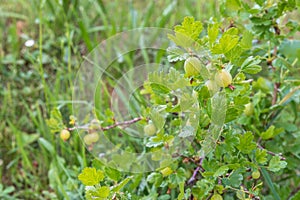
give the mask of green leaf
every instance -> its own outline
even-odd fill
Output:
[[[234,27],[230,27],[232,28],[227,29],[225,33],[224,31],[224,34],[234,35],[238,35],[239,31],[239,29]]]
[[[126,178],[118,184],[113,187],[112,186],[112,191],[115,192],[117,192],[121,190],[133,177],[134,176],[131,176]]]
[[[165,123],[165,119],[164,119],[163,115],[162,115],[157,111],[154,109],[152,111],[151,109],[150,117],[153,123],[158,130],[161,130],[163,127]]]
[[[240,186],[243,179],[243,177],[240,171],[238,170],[236,170],[230,175],[229,180],[229,184],[233,186],[233,187],[237,187]]]
[[[181,200],[184,199],[184,182],[180,182],[182,183],[179,183],[179,190],[180,192],[177,198],[177,200]]]
[[[170,91],[171,90],[167,87],[161,84],[157,83],[151,83],[150,85],[154,93],[158,95],[163,94],[168,94]]]
[[[247,30],[243,32],[243,36],[241,40],[240,45],[243,49],[250,49],[252,46],[253,34],[249,31]]]
[[[214,175],[215,178],[224,174],[228,171],[229,167],[228,169],[228,166],[222,166],[214,173],[213,177]]]
[[[238,60],[239,62],[240,56],[243,53],[243,49],[239,46],[241,45],[236,45],[236,46],[226,53],[225,54],[226,58],[233,63],[237,62]]]
[[[107,186],[104,186],[97,188],[95,192],[94,193],[94,197],[99,197],[101,199],[105,199],[109,196],[110,190],[111,189]]]
[[[250,57],[246,59],[243,63],[241,67],[241,71],[242,71],[249,74],[255,74],[261,71],[262,70],[261,66],[257,65],[262,61],[258,59],[251,56]]]
[[[60,132],[65,127],[63,123],[62,116],[59,110],[60,109],[55,108],[51,110],[50,115],[50,119],[47,119],[46,122],[52,133]]]
[[[261,77],[259,77],[253,84],[253,88],[256,89],[262,90],[263,92],[267,93],[271,90],[270,89],[267,82],[265,78]]]
[[[92,186],[97,184],[104,179],[104,173],[100,170],[96,170],[96,168],[93,168],[87,167],[85,168],[84,168],[80,175],[79,173],[78,179],[85,185],[88,186]]]
[[[226,113],[226,93],[224,92],[218,92],[212,97],[211,102],[212,109],[211,118],[212,123],[216,125],[221,126],[224,124]]]
[[[188,56],[188,54],[182,49],[178,47],[169,47],[168,46],[167,51],[169,55],[167,57],[169,62],[175,62],[179,61],[186,60],[186,59]]]
[[[189,37],[181,33],[175,32],[175,36],[170,34],[168,34],[168,38],[174,42],[177,46],[182,46],[180,47],[188,48],[192,46],[195,41]]]
[[[269,163],[268,169],[273,172],[276,172],[286,167],[287,163],[285,161],[281,161],[279,156],[276,156],[272,157],[272,158]]]
[[[181,98],[180,99],[180,107],[181,111],[196,111],[194,110],[198,109],[197,104],[197,98],[191,94],[190,94],[186,92],[187,93],[182,94]]]
[[[203,29],[203,26],[201,22],[199,21],[195,21],[193,17],[188,17],[190,16],[186,17],[185,17],[181,25],[178,25],[174,27],[175,32],[181,33],[193,39],[194,40],[196,40],[199,36]]]
[[[206,179],[202,179],[198,181],[197,180],[196,186],[192,188],[192,192],[193,196],[197,199],[207,199],[204,197],[208,197],[207,196],[212,189],[213,189],[215,184],[211,181]]]
[[[269,127],[267,131],[266,129],[266,131],[261,133],[260,137],[265,140],[272,138],[274,133],[275,125],[274,127],[273,125]]]
[[[245,200],[246,199],[245,196],[245,191],[243,190],[238,190],[236,193],[237,198],[241,200]]]
[[[241,9],[241,4],[239,0],[226,0],[225,7],[226,5],[226,9],[230,10],[228,11],[233,11],[235,12]]]
[[[185,171],[183,168],[178,168],[180,169],[176,170],[176,173],[171,174],[169,178],[171,183],[179,185],[177,184],[180,184],[182,182],[184,182],[186,180]]]
[[[261,133],[261,135],[262,139],[267,140],[273,138],[277,135],[284,131],[284,129],[282,128],[275,128],[275,126],[273,125],[269,127],[265,132]]]
[[[194,128],[191,126],[185,126],[181,131],[178,136],[183,138],[191,136],[194,136],[195,135]]]
[[[262,70],[262,67],[258,65],[250,65],[246,67],[242,70],[242,71],[249,74],[256,74]]]
[[[239,145],[236,147],[243,153],[248,154],[252,152],[256,147],[256,143],[254,142],[253,141],[254,137],[252,133],[251,132],[247,132],[243,135],[240,135],[239,137],[240,141]]]
[[[147,182],[152,183],[157,187],[159,187],[161,184],[163,180],[163,177],[161,173],[154,172],[150,174],[147,178]]]
[[[236,148],[235,150],[235,145],[236,147],[239,143],[239,140],[236,135],[235,135],[231,132],[227,132],[229,133],[226,133],[224,137],[225,137],[224,150],[226,150],[228,152],[235,152]]]
[[[271,126],[267,129],[267,131],[261,133],[261,138],[265,140],[272,138],[274,133],[275,126],[273,125]]]
[[[195,21],[193,17],[185,17],[184,20],[181,25],[178,25],[174,27],[175,35],[168,34],[168,38],[173,41],[176,45],[183,47],[191,47],[193,43],[195,43],[198,39],[199,36],[203,29],[203,26],[201,22],[199,21]]]
[[[238,187],[240,186],[243,179],[243,177],[240,171],[241,170],[237,170],[233,171],[231,175],[227,178],[223,178],[222,181],[222,182],[224,185],[228,185],[234,187]]]
[[[219,32],[219,25],[220,27],[219,23],[215,23],[213,24],[209,24],[207,29],[207,33],[208,35],[210,45],[212,45],[216,40],[218,36]]]
[[[186,60],[188,58],[189,54],[187,53],[182,49],[178,47],[169,47],[168,46],[167,51],[169,55],[167,57],[169,62],[174,62]]]
[[[169,90],[176,90],[180,88],[184,88],[185,86],[189,85],[189,83],[187,79],[183,77],[183,75],[175,69],[174,68],[170,68],[169,73],[166,73],[162,71],[158,71],[151,73],[149,73],[147,82],[145,82],[144,87],[146,91],[145,94],[150,92],[151,94],[152,87],[149,92],[149,87],[146,85],[149,85],[153,83],[155,83],[156,84],[152,85],[156,90],[156,94],[159,95],[161,95],[160,91],[163,93],[169,93]]]
[[[256,3],[260,6],[262,6],[265,1],[266,0],[255,0]]]
[[[223,35],[220,39],[218,44],[214,45],[211,50],[213,54],[224,54],[226,53],[235,47],[238,43],[239,37],[235,35],[225,34],[223,34]]]
[[[43,138],[39,138],[38,141],[39,145],[44,147],[51,155],[55,155],[56,152],[54,146],[47,140]]]
[[[255,157],[257,162],[260,164],[265,164],[267,161],[267,151],[264,149],[257,149],[255,153]]]
[[[121,173],[117,170],[113,168],[107,167],[105,169],[105,174],[111,179],[115,181],[118,181],[121,177]]]

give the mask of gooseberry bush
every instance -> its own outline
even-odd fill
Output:
[[[300,199],[299,184],[300,137],[298,116],[299,112],[299,77],[300,41],[293,39],[294,35],[300,30],[298,22],[290,19],[293,10],[297,8],[296,2],[292,0],[276,1],[252,1],[227,0],[220,6],[221,20],[211,19],[205,22],[196,21],[193,17],[185,17],[181,24],[175,26],[173,34],[166,35],[172,43],[167,50],[167,58],[171,66],[167,71],[160,70],[149,73],[140,92],[149,102],[148,106],[143,106],[141,115],[128,121],[119,122],[114,121],[114,114],[110,109],[105,112],[106,118],[97,118],[81,126],[74,116],[70,117],[69,125],[65,125],[59,109],[52,110],[48,125],[54,133],[59,132],[62,140],[67,141],[77,130],[84,131],[83,141],[89,150],[96,148],[97,142],[102,139],[97,133],[113,129],[121,130],[134,124],[142,126],[141,135],[145,136],[139,143],[144,153],[150,153],[150,160],[157,164],[141,173],[134,173],[140,164],[131,157],[123,154],[113,159],[123,162],[126,170],[118,171],[118,165],[107,165],[96,158],[92,161],[92,166],[84,168],[77,178],[85,185],[85,199],[160,199],[211,199],[215,200],[228,199]],[[134,148],[127,147],[126,151],[133,152]]]

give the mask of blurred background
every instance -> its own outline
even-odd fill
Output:
[[[183,1],[169,0],[137,1],[129,0],[119,1],[97,0],[89,0],[83,1],[73,0],[0,0],[0,141],[0,199],[78,199],[82,198],[84,188],[80,186],[77,176],[82,168],[89,165],[92,157],[87,151],[77,135],[72,135],[72,139],[65,143],[56,135],[51,133],[45,122],[49,115],[51,108],[56,107],[60,109],[66,120],[71,113],[71,107],[72,87],[75,76],[83,57],[102,41],[119,32],[142,27],[156,27],[171,28],[182,21],[185,16],[193,16],[198,20],[207,20],[212,17],[218,18],[218,1],[187,0]],[[125,61],[114,64],[116,70],[132,67],[130,59],[125,59]],[[158,57],[164,57],[162,51]]]

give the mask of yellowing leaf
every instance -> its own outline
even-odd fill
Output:
[[[104,173],[100,170],[96,170],[96,168],[92,168],[89,167],[85,168],[84,168],[80,175],[79,173],[78,179],[86,186],[92,186],[97,184],[104,179]]]
[[[105,198],[104,199],[108,197],[109,196],[110,188],[107,186],[103,186],[98,189],[97,190],[95,193],[96,196],[101,198]]]
[[[50,119],[47,119],[46,122],[52,133],[60,132],[64,127],[64,124],[63,124],[61,112],[60,113],[59,109],[55,108],[53,110],[52,108],[50,115]]]
[[[189,37],[194,40],[196,40],[199,36],[199,35],[202,31],[203,30],[203,26],[201,22],[199,21],[195,21],[193,17],[185,17],[183,23],[182,21],[182,25],[178,25],[174,27],[175,32],[181,33]]]
[[[167,167],[161,170],[160,171],[164,177],[167,176],[168,176],[173,173],[173,170],[169,167]]]
[[[199,21],[195,21],[193,17],[185,17],[184,20],[181,25],[178,25],[174,27],[175,35],[168,34],[168,38],[174,42],[179,46],[186,47],[190,47],[193,43],[197,41],[199,36],[203,29],[203,26],[201,22]]]
[[[210,45],[211,44],[214,43],[218,36],[219,32],[219,23],[215,23],[213,24],[209,24],[208,29],[207,27],[207,32],[209,40]]]

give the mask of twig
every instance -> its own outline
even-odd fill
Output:
[[[273,95],[272,104],[273,105],[275,105],[277,100],[278,92],[279,86],[280,88],[280,83],[276,82],[274,85]]]
[[[242,187],[244,192],[248,194],[251,199],[260,199],[258,198],[260,197],[256,196],[249,191],[245,186],[246,185],[241,184],[241,188]]]
[[[259,144],[257,144],[257,147],[261,149],[266,150],[267,153],[273,156],[277,156],[278,155],[279,156],[281,160],[286,160],[286,158],[282,156],[282,153],[275,153],[271,151],[267,150]]]
[[[289,199],[295,195],[300,189],[300,184],[299,186],[292,190],[292,191],[287,199]]]
[[[96,130],[99,130],[106,131],[113,128],[120,126],[127,126],[131,124],[135,123],[143,119],[143,117],[136,117],[138,118],[134,118],[134,119],[122,122],[117,122],[111,125],[104,127],[99,126]],[[91,124],[86,124],[88,125],[81,126],[77,126],[70,128],[67,129],[70,131],[72,131],[78,129],[88,130],[90,129],[89,125]]]
[[[105,131],[116,127],[119,126],[129,125],[137,122],[143,119],[142,117],[138,117],[131,120],[122,122],[117,122],[114,124],[109,126],[103,127],[101,127],[101,130]]]
[[[194,171],[192,176],[188,181],[187,183],[190,184],[196,180],[196,177],[200,169],[202,169],[202,164],[204,159],[202,156],[199,161],[199,165],[198,166]]]

